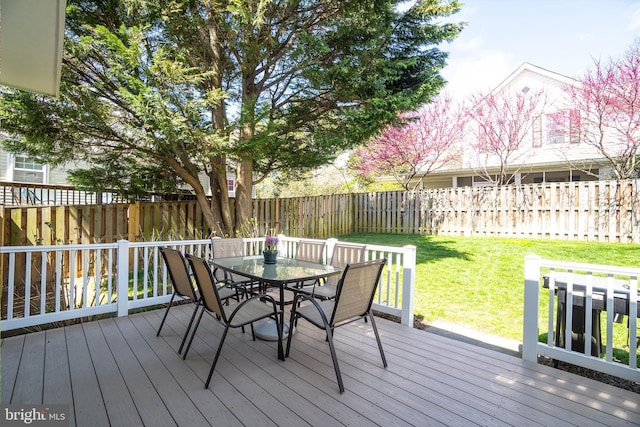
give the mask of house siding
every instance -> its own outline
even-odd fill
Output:
[[[8,153],[3,150],[0,150],[0,180],[7,181],[9,180],[9,158]]]

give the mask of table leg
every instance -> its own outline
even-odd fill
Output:
[[[284,284],[280,284],[279,289],[280,306],[281,314],[278,326],[282,339],[278,346],[278,358],[281,360],[285,360],[284,349],[283,351],[282,340],[285,340],[284,320],[285,315],[284,314],[285,303],[284,300]],[[288,333],[292,333],[290,327]]]
[[[281,334],[282,340],[286,339],[290,331],[287,324],[284,321],[284,309],[285,305],[284,298],[284,285],[280,284],[279,286],[279,291],[280,301],[278,302],[280,311],[282,313],[275,322],[271,319],[267,319],[255,327],[255,334],[257,338],[270,341],[277,341],[278,337],[278,330]],[[278,346],[278,358],[281,360],[285,360],[284,351],[282,343],[281,341]],[[264,282],[264,290],[269,285]]]

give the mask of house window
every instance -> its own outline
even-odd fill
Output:
[[[20,182],[41,183],[45,183],[45,166],[39,163],[34,159],[25,155],[15,155],[13,167],[13,181]]]
[[[230,192],[234,192],[235,190],[235,180],[231,179],[229,179],[227,180],[228,190]]]
[[[548,144],[560,144],[565,142],[565,132],[562,125],[559,123],[554,115],[546,115],[546,139]]]
[[[573,109],[569,110],[562,110],[555,113],[545,115],[546,124],[545,129],[545,140],[548,145],[570,143],[575,144],[580,142],[580,118],[578,110]]]

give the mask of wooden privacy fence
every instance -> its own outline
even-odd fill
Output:
[[[408,192],[390,192],[275,199],[258,199],[253,201],[254,235],[262,235],[273,230],[294,237],[326,238],[352,232],[399,233],[437,235],[498,236],[640,243],[640,180],[518,185],[495,187],[469,187]],[[0,246],[111,243],[123,238],[132,241],[150,241],[207,238],[211,233],[205,223],[201,210],[195,201],[176,202],[140,202],[132,204],[20,207],[0,207]]]
[[[640,243],[640,180],[626,180],[622,181],[602,181],[499,186],[495,187],[468,187],[407,192],[393,192],[354,195],[354,217],[353,232],[378,232],[437,235],[494,236],[636,243]]]

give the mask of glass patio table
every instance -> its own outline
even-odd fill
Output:
[[[215,258],[208,261],[215,267],[231,273],[246,277],[259,283],[261,289],[271,286],[279,288],[279,304],[283,314],[278,325],[268,321],[263,322],[254,329],[257,337],[266,340],[277,340],[277,327],[281,329],[283,339],[287,338],[289,331],[289,326],[284,320],[284,308],[285,304],[284,293],[286,287],[294,284],[319,279],[340,274],[343,269],[333,266],[288,258],[277,258],[277,264],[264,264],[262,256],[247,256],[241,257]],[[284,355],[279,347],[278,355],[279,359],[284,360]]]

